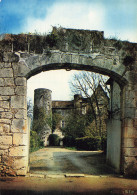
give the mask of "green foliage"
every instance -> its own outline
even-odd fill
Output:
[[[80,150],[86,150],[93,151],[100,150],[101,148],[101,138],[99,137],[84,137],[80,138],[76,138],[76,148]]]
[[[52,33],[46,36],[46,43],[50,46],[48,47],[53,47],[57,45],[58,37],[56,34]]]
[[[119,50],[122,49],[123,45],[122,46],[122,41],[118,40],[116,40],[116,42],[112,45],[115,47]]]
[[[64,147],[69,150],[74,150],[74,151],[78,150],[74,147]]]
[[[66,127],[62,130],[64,131],[66,136],[71,136],[75,138],[79,137],[83,137],[84,135],[86,124],[86,116],[79,113],[73,113],[70,115],[69,116],[66,121]]]
[[[50,134],[48,139],[49,141],[49,145],[52,146],[59,146],[60,144],[60,137],[58,135],[54,134]]]
[[[63,139],[63,146],[68,147],[74,147],[75,145],[75,138],[71,136],[65,136]]]
[[[93,116],[92,111],[90,108],[87,113],[84,115],[78,112],[72,112],[68,117],[66,121],[66,125],[64,129],[62,130],[64,131],[66,136],[70,136],[74,138],[83,137],[87,136],[86,135],[90,135],[91,137],[91,131],[90,134],[88,134],[88,132],[86,131],[88,131],[87,127],[91,124],[93,120]]]
[[[133,57],[128,55],[123,59],[123,63],[127,68],[128,66],[129,70],[132,70],[133,67],[132,66],[135,61],[135,57]]]
[[[62,119],[62,115],[58,113],[53,113],[52,116],[52,127],[53,133],[55,129],[59,128],[60,122]]]
[[[47,116],[46,114],[46,110],[45,112],[44,108],[38,108],[36,105],[34,108],[34,113],[33,128],[32,126],[33,130],[33,131],[40,132],[42,131],[44,126],[47,124],[51,127],[52,127],[52,121],[51,116]]]
[[[43,143],[40,139],[36,131],[31,131],[30,134],[30,152],[36,151],[37,150],[43,147]]]

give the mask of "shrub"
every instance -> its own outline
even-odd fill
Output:
[[[75,138],[71,136],[65,136],[63,139],[63,146],[72,147],[76,146],[75,145]]]
[[[44,146],[42,141],[40,139],[36,131],[31,131],[30,134],[30,152],[36,151],[37,150],[43,147]]]
[[[49,145],[52,146],[59,146],[60,144],[60,137],[59,136],[55,134],[51,134],[51,136],[50,134],[48,139],[49,141]]]
[[[84,137],[80,138],[76,138],[76,147],[77,149],[88,150],[93,151],[100,150],[101,148],[101,138],[99,137]]]

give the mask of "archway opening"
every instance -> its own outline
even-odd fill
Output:
[[[120,161],[122,160],[120,158],[121,158],[121,123],[119,123],[117,124],[117,131],[118,133],[115,132],[115,130],[112,128],[113,129],[112,132],[109,132],[108,136],[109,136],[109,141],[107,141],[107,144],[108,144],[109,148],[108,152],[107,152],[107,159],[109,159],[108,162],[110,162],[111,165],[113,165],[115,167],[115,169],[118,172],[120,171]],[[116,84],[116,82],[113,81],[113,79],[110,79],[107,84],[106,84],[111,85],[110,110],[109,110],[109,116],[108,116],[111,122],[108,126],[110,129],[112,126],[114,127],[115,126],[115,119],[114,119],[114,116],[116,113],[115,113],[115,105],[117,107],[117,112],[120,112],[120,107],[118,108],[118,105],[120,105],[120,91],[121,91],[120,88],[118,84]],[[83,158],[88,158],[88,160],[91,163],[91,160],[93,160],[95,165],[97,163],[95,162],[96,160],[98,161],[97,159],[95,160],[94,157],[92,157],[92,155],[94,156],[93,154],[95,154],[95,152],[91,152],[92,154],[90,154],[90,152],[88,152],[88,155],[86,155],[84,154],[85,156]],[[117,138],[119,138],[118,146],[116,150],[114,149],[114,143],[113,142],[115,142]],[[41,171],[42,170],[42,168],[40,168],[41,170],[37,172],[38,168],[35,169],[35,168],[30,169],[32,170],[33,173],[35,173],[35,172],[38,173],[42,173],[43,171]],[[53,101],[54,103],[54,111],[53,112],[56,113],[56,111],[55,110],[57,110],[55,107],[58,107],[58,106],[56,106],[56,104],[59,104],[59,101]],[[70,153],[67,152],[64,152],[64,154],[65,156],[68,156],[68,154],[71,154],[73,155],[76,156],[76,153],[75,152],[70,152]],[[114,85],[114,89],[119,88],[119,91],[118,91],[118,96],[115,94],[112,86]],[[54,157],[57,155],[59,155],[61,159],[62,162],[62,156],[60,156],[58,151],[55,152],[55,151],[52,153],[52,155],[53,155],[53,153],[54,153],[55,156]],[[63,120],[60,121],[60,126],[62,128],[64,125],[65,121]],[[63,109],[60,109],[58,108],[58,110],[60,110],[61,113],[62,113],[62,116],[65,113],[65,109],[63,108]],[[39,70],[36,70],[31,73],[33,77],[33,75],[37,74],[39,72]],[[70,70],[71,68],[70,68],[70,65],[68,65],[68,67],[65,65],[65,68],[66,70]],[[84,106],[81,108],[81,110],[84,114],[86,107],[84,107]],[[104,161],[100,160],[100,163],[102,163],[102,162],[106,162],[106,158],[104,158]],[[117,102],[115,102],[113,101],[113,104],[112,104],[112,99],[116,99],[117,100]],[[45,166],[45,169],[44,170],[46,170],[46,172],[45,173],[47,173],[47,167]],[[116,119],[117,121],[120,121],[120,118],[118,118]],[[119,80],[119,83],[121,83],[123,81]],[[52,69],[55,69],[51,66],[51,71]],[[45,87],[45,85],[44,85],[44,88],[49,88],[49,87]],[[50,156],[51,154],[49,155],[49,153],[45,154],[47,156],[47,154]],[[51,171],[52,173],[55,172],[53,170]],[[57,162],[58,161],[58,158],[56,160],[57,163],[59,163]],[[79,103],[82,105],[82,102]],[[53,156],[50,158],[53,159]],[[98,112],[96,108],[96,112]],[[118,157],[116,158],[117,155],[118,154]],[[94,171],[92,173],[89,174],[93,174]],[[29,79],[30,75],[28,76]],[[83,154],[82,152],[80,155]],[[71,170],[72,172],[71,173],[73,173],[73,171]],[[83,70],[86,70],[83,68]],[[77,98],[77,96],[74,97]],[[74,99],[72,100],[74,102]],[[73,115],[73,118],[74,118],[74,115]],[[55,133],[52,131],[52,133]],[[117,150],[119,153],[117,153]],[[91,155],[90,157],[88,155]],[[115,159],[116,159],[116,162],[115,162]],[[114,164],[111,163],[114,162]],[[99,167],[98,167],[98,170],[99,170]],[[60,69],[59,67],[58,69]],[[115,98],[117,96],[117,98]],[[86,103],[84,102],[84,104]],[[113,139],[115,137],[115,139]],[[113,143],[111,144],[111,142]],[[79,145],[81,145],[81,143]],[[98,158],[100,158],[100,156]],[[79,160],[77,159],[77,161]],[[84,97],[84,98],[87,99]],[[111,141],[114,140],[114,141]],[[112,173],[113,171],[111,172]],[[102,71],[101,72],[102,73]],[[34,166],[35,167],[35,165]],[[84,174],[84,172],[83,173]]]

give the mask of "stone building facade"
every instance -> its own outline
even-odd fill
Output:
[[[56,134],[61,138],[62,138],[66,135],[63,135],[62,129],[65,128],[68,117],[73,113],[78,113],[83,115],[87,114],[87,113],[91,107],[91,100],[93,105],[98,122],[99,123],[99,119],[98,115],[99,115],[96,103],[94,97],[95,95],[92,95],[91,98],[84,98],[80,95],[78,94],[74,95],[74,100],[70,101],[52,101],[52,96],[51,98],[52,91],[48,89],[40,88],[39,89],[35,89],[34,96],[34,109],[33,122],[34,124],[39,122],[39,120],[42,124],[42,128],[40,132],[39,133],[39,129],[35,129],[38,133],[40,137],[41,141],[43,141],[45,147],[46,146],[50,143],[48,143],[48,138],[51,133]],[[102,131],[106,132],[106,126],[105,119],[107,119],[108,115],[108,101],[109,99],[106,93],[100,85],[99,85],[96,90],[95,92],[97,100],[98,101],[99,111],[101,111],[101,118],[100,120],[102,120],[101,125]],[[50,119],[52,122],[52,117],[55,113],[59,115],[61,119],[60,120],[58,126],[54,129],[52,129],[52,124],[51,126],[46,122],[46,118]],[[95,128],[94,125],[94,120],[91,126],[91,128]],[[45,118],[41,119],[41,115],[45,114]],[[40,128],[41,123],[40,125],[36,128]]]
[[[91,109],[91,103],[93,106],[93,108],[96,113],[97,121],[98,124],[100,119],[101,120],[101,124],[102,130],[106,132],[106,123],[105,121],[108,117],[108,106],[109,98],[107,94],[100,85],[99,85],[95,91],[95,94],[90,97],[92,98],[84,98],[80,95],[78,94],[74,95],[74,100],[70,101],[52,101],[52,113],[59,113],[62,117],[61,121],[60,122],[60,129],[64,128],[66,124],[67,117],[73,113],[71,112],[74,112],[79,113],[84,115],[88,113],[89,109]],[[95,100],[95,96],[98,99],[96,99],[98,102],[98,108],[97,110],[97,105]],[[94,125],[94,119],[91,128],[95,128]],[[99,110],[101,118],[99,119]],[[59,128],[58,129],[59,131]]]

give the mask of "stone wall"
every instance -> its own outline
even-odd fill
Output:
[[[133,176],[137,177],[137,60],[136,58],[136,63],[133,70],[127,73],[129,80],[129,81],[128,85],[123,88],[122,99],[122,111],[123,109],[122,116],[122,160],[121,158],[122,164],[121,162],[123,172],[128,176],[135,175]]]
[[[134,175],[137,171],[137,111],[136,113],[137,102],[137,44],[135,43],[126,42],[115,40],[104,39],[103,32],[95,31],[89,31],[69,29],[57,29],[55,28],[51,34],[45,37],[38,35],[6,35],[0,42],[0,161],[1,161],[0,165],[1,175],[26,175],[28,164],[28,145],[27,114],[26,91],[26,79],[43,71],[59,69],[73,70],[84,70],[96,72],[110,76],[115,81],[120,84],[121,92],[120,96],[121,100],[121,108],[120,112],[121,118],[121,134],[122,132],[121,141],[121,160],[120,165],[122,173],[129,175]]]
[[[27,114],[26,91],[26,78],[22,77],[17,74],[18,61],[18,57],[11,54],[9,57],[5,55],[4,62],[0,64],[0,163],[1,161],[0,167],[1,175],[25,175],[27,171],[28,161],[28,149],[27,151],[28,141],[27,118]]]

